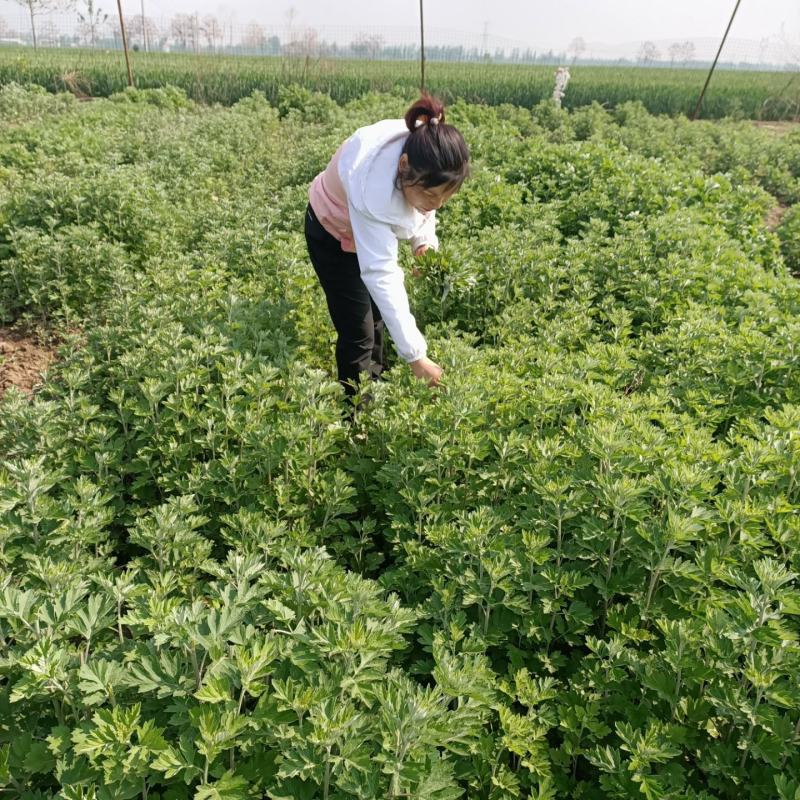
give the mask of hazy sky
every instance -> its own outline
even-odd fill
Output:
[[[535,42],[567,43],[574,37],[611,42],[629,39],[720,36],[734,5],[733,0],[426,0],[425,5],[425,21],[431,27],[460,29],[477,33],[482,32],[484,23],[488,21],[490,34]],[[287,8],[294,6],[298,23],[328,25],[416,25],[418,21],[418,0],[350,0],[335,2],[328,0],[297,0],[293,2],[271,2],[264,4],[249,0],[221,4],[216,0],[161,0],[182,9],[200,7],[218,11],[234,11],[239,18],[254,15],[279,25],[285,22]],[[743,0],[730,36],[757,38],[777,33],[782,22],[800,33],[800,2],[796,0]]]
[[[487,22],[489,37],[505,37],[539,48],[564,49],[574,37],[582,37],[588,42],[618,43],[651,39],[721,37],[736,0],[425,0],[426,26],[432,29],[445,29],[481,36]],[[144,0],[147,15],[164,19],[177,12],[211,13],[242,26],[254,19],[266,26],[285,26],[289,18],[288,10],[294,8],[293,25],[351,29],[355,32],[371,26],[418,26],[418,0],[241,0]],[[743,0],[731,33],[732,38],[755,40],[780,37],[782,26],[787,39],[800,43],[800,0]],[[0,12],[12,23],[25,19],[25,11],[12,0],[0,0]],[[140,0],[122,0],[126,13],[138,14]],[[99,0],[99,6],[110,12],[115,11],[115,0]]]

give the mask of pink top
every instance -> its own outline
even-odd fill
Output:
[[[338,164],[343,145],[341,145],[334,154],[326,168],[315,177],[310,186],[308,193],[311,206],[321,225],[340,242],[343,251],[355,253],[356,249],[349,217],[346,194],[338,172]]]
[[[380,312],[400,356],[409,363],[426,356],[427,345],[411,312],[404,284],[404,273],[398,262],[398,240],[408,240],[414,252],[422,245],[437,249],[435,210],[423,214],[407,202],[403,194],[394,184],[401,152],[409,135],[404,119],[386,119],[358,129],[337,149],[326,168],[312,180],[308,192],[310,205],[324,229],[339,242],[342,250],[357,255],[361,278]]]

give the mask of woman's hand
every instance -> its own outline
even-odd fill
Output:
[[[413,254],[416,258],[420,258],[429,250],[429,246],[426,244],[422,244],[416,248],[413,252]],[[416,278],[421,277],[422,271],[418,267],[414,266],[411,270],[411,274]]]
[[[410,368],[416,377],[422,380],[427,380],[429,386],[433,387],[437,385],[441,377],[443,370],[439,365],[426,357],[424,357],[409,363]]]

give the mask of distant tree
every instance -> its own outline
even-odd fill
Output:
[[[585,40],[581,37],[575,37],[570,43],[567,50],[568,54],[572,55],[573,63],[581,57],[586,50],[586,45]]]
[[[682,42],[677,42],[670,45],[668,49],[668,53],[670,57],[670,63],[672,66],[676,62],[680,62],[685,65],[694,58],[695,50],[695,46],[693,42],[687,40]]]
[[[357,38],[350,46],[352,52],[359,57],[366,58],[377,58],[383,49],[384,45],[384,40],[383,36],[376,34],[369,35],[361,33]]]
[[[130,47],[136,46],[146,50],[158,42],[162,38],[160,28],[152,18],[140,14],[125,18],[126,33]]]
[[[291,56],[301,56],[306,57],[318,54],[321,48],[318,32],[312,28],[308,28],[297,33],[293,39],[288,43],[284,49],[285,54]]]
[[[38,45],[35,21],[36,16],[48,11],[58,8],[61,4],[60,0],[13,0],[15,3],[28,9],[31,25],[31,30],[34,48],[36,49]]]
[[[243,36],[242,43],[245,47],[263,49],[267,41],[264,28],[256,22],[252,22],[247,25]]]
[[[79,32],[82,40],[94,46],[97,39],[99,30],[107,23],[110,16],[99,7],[96,0],[80,0],[76,9],[76,11],[80,24]]]
[[[640,48],[638,59],[644,65],[657,61],[660,57],[660,53],[654,42],[650,41],[645,41]]]
[[[198,45],[199,27],[195,16],[183,13],[179,13],[172,17],[170,24],[170,32],[177,45],[183,49],[192,49],[196,50]]]
[[[762,37],[759,41],[759,63],[764,64],[766,61],[766,53],[768,52],[770,45],[770,41],[769,37]]]
[[[215,50],[218,44],[222,42],[224,35],[224,30],[218,19],[212,15],[205,15],[199,24],[199,32],[201,37],[205,40],[207,47],[211,50]]]
[[[39,34],[39,41],[44,44],[51,45],[55,44],[59,38],[59,30],[55,23],[50,20],[46,20],[41,24]]]
[[[0,37],[8,37],[10,32],[8,24],[4,18],[0,16]]]
[[[286,22],[288,38],[291,38],[291,31],[297,15],[297,9],[293,6],[289,6],[285,13]]]

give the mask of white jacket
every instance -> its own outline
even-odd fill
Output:
[[[381,314],[401,357],[409,363],[427,355],[427,345],[410,310],[404,283],[404,274],[397,261],[398,239],[409,239],[413,249],[425,244],[434,249],[439,248],[435,230],[435,210],[424,215],[409,205],[400,190],[394,188],[394,182],[402,149],[409,132],[403,119],[382,121],[359,129],[343,144],[338,165],[338,173],[347,195],[348,209],[362,279]]]

